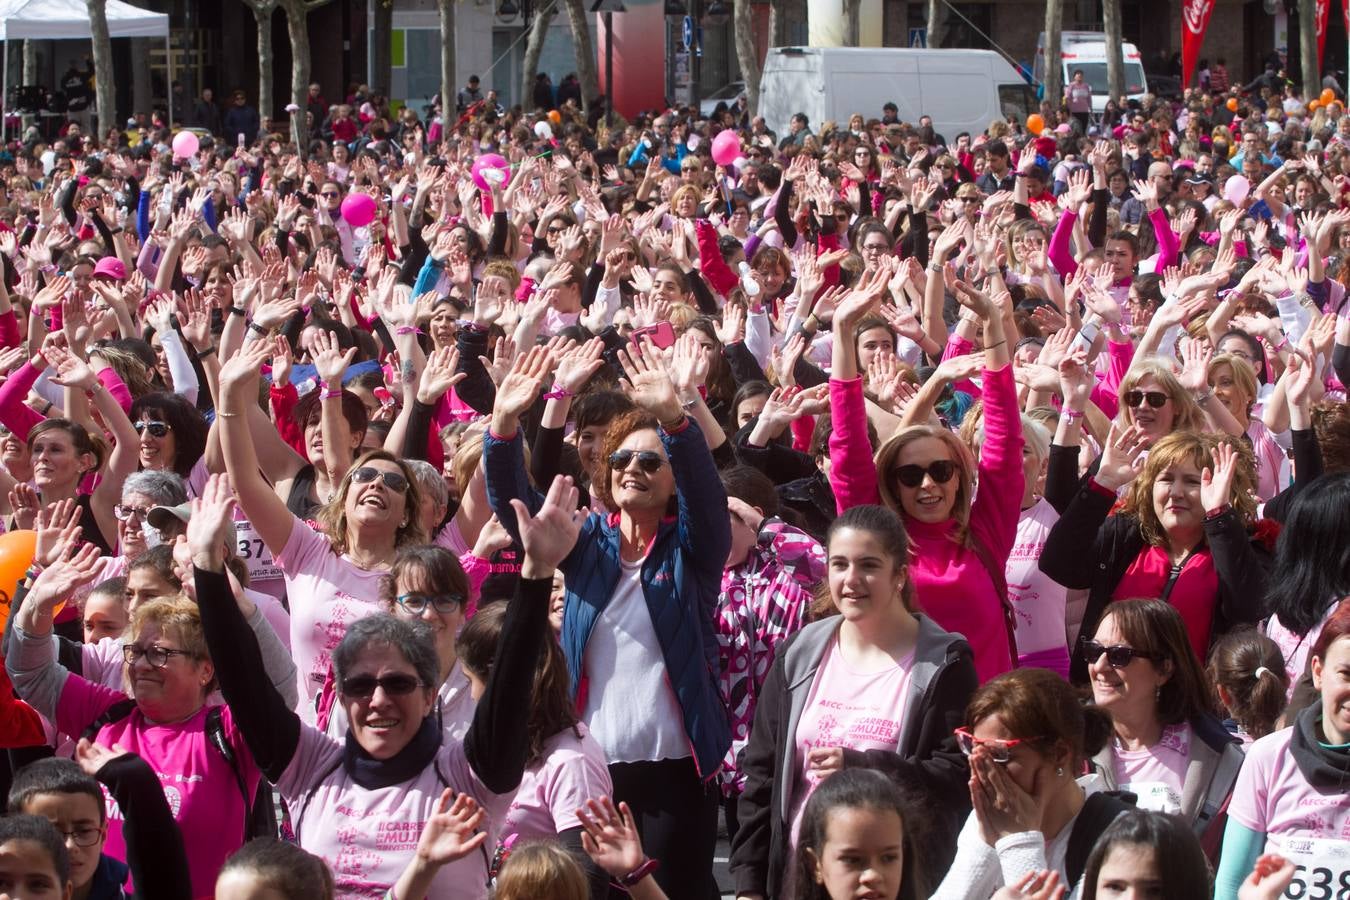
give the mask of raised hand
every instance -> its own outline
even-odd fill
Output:
[[[573,395],[580,392],[604,363],[603,357],[604,341],[597,337],[568,351],[559,358],[554,378],[555,386]]]
[[[1144,452],[1147,448],[1149,441],[1142,428],[1136,425],[1124,426],[1115,421],[1108,434],[1095,481],[1105,489],[1116,491],[1136,478],[1142,465]]]
[[[1095,380],[1086,363],[1086,352],[1080,348],[1070,352],[1058,362],[1059,387],[1066,409],[1076,412],[1082,412],[1086,407]]]
[[[533,579],[549,577],[572,550],[583,522],[589,514],[588,510],[577,506],[579,493],[570,476],[556,475],[538,512],[532,516],[522,500],[512,498],[511,503],[516,515],[518,527],[525,554],[521,577]]]
[[[19,483],[11,494],[11,506],[15,505],[15,498],[26,504],[30,503],[36,507],[36,540],[34,563],[45,568],[55,564],[65,549],[78,543],[81,530],[79,523],[81,510],[73,499],[61,500],[41,507],[35,491],[27,484]]]
[[[352,364],[357,350],[356,346],[343,350],[336,334],[325,331],[317,331],[313,341],[313,361],[320,378],[330,385],[340,385],[343,374]]]
[[[1182,353],[1183,369],[1178,378],[1183,388],[1193,393],[1205,391],[1208,387],[1208,371],[1213,352],[1207,343],[1192,340],[1185,343]]]
[[[630,809],[626,803],[620,803],[617,808],[608,796],[587,801],[586,809],[576,809],[576,815],[584,830],[582,836],[583,847],[594,862],[612,876],[621,878],[635,871],[645,860],[640,838]]]
[[[78,545],[72,541],[65,544],[55,563],[37,576],[27,596],[27,601],[37,608],[50,610],[58,603],[69,599],[76,589],[93,582],[102,570],[99,547],[92,544]]]
[[[1212,515],[1231,502],[1232,487],[1239,459],[1239,455],[1236,449],[1225,440],[1215,446],[1213,453],[1213,467],[1205,467],[1201,474],[1201,503],[1207,515]]]
[[[195,565],[204,570],[219,571],[223,569],[227,545],[231,542],[233,515],[237,503],[228,474],[211,474],[198,498],[194,499],[186,532],[187,543]]]
[[[456,384],[466,378],[468,373],[457,371],[459,363],[459,353],[456,347],[446,347],[434,351],[428,356],[420,378],[417,390],[417,402],[427,405],[433,405]]]
[[[89,364],[65,348],[51,347],[45,351],[46,358],[57,370],[58,374],[51,379],[55,384],[87,390],[91,390],[96,382],[96,374]]]
[[[447,787],[439,797],[432,815],[427,819],[419,839],[416,853],[419,860],[437,868],[463,858],[478,849],[487,838],[487,832],[479,829],[484,823],[485,812],[472,797],[463,793],[457,794]]]
[[[619,349],[618,355],[625,374],[623,387],[635,404],[656,416],[659,422],[666,424],[674,423],[681,418],[683,412],[670,377],[662,365],[660,352],[650,340],[644,337],[642,344]]]
[[[500,436],[514,435],[520,417],[531,407],[543,389],[552,367],[551,353],[547,347],[536,346],[514,360],[509,371],[498,386],[493,409],[493,431]]]

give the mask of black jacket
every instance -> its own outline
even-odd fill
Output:
[[[1043,574],[1070,589],[1090,589],[1081,634],[1092,635],[1130,564],[1148,547],[1137,518],[1126,514],[1109,515],[1116,498],[1085,482],[1049,533],[1039,564]],[[1265,603],[1271,558],[1268,550],[1249,536],[1235,512],[1231,510],[1204,522],[1205,544],[1211,552],[1220,583],[1211,634],[1222,634],[1236,625],[1256,623],[1268,614]],[[1071,673],[1074,681],[1086,681],[1087,667],[1075,653]]]
[[[737,893],[757,893],[770,897],[779,896],[785,882],[784,873],[792,858],[787,850],[791,792],[797,774],[795,734],[826,646],[833,639],[841,620],[833,617],[808,625],[781,646],[763,686],[742,764],[747,783],[737,806],[740,824],[732,845],[730,868]],[[971,648],[964,638],[945,632],[930,619],[919,615],[920,628],[911,671],[905,719],[899,739],[899,752],[845,750],[845,766],[876,768],[895,779],[921,788],[935,813],[924,831],[935,853],[949,861],[954,852],[956,835],[970,808],[967,764],[955,741],[954,730],[964,722],[966,706],[978,683]]]

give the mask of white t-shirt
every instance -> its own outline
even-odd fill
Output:
[[[611,763],[654,761],[685,758],[693,755],[684,728],[681,708],[671,686],[661,648],[642,589],[641,562],[621,562],[622,573],[613,597],[594,623],[584,654],[583,666],[588,688],[582,716]]]
[[[1065,615],[1068,590],[1040,571],[1039,561],[1051,529],[1060,516],[1048,500],[1043,499],[1020,513],[1015,542],[1007,561],[1005,572],[1010,600],[1014,608],[1016,641],[1020,662],[1032,654],[1038,654],[1035,665],[1051,668],[1068,677],[1069,655],[1065,638]]]

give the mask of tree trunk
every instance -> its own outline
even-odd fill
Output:
[[[754,40],[753,29],[752,8],[750,0],[735,0],[733,8],[733,26],[736,55],[743,79],[746,85],[747,108],[749,117],[756,116],[761,72]]]
[[[1106,47],[1107,77],[1109,98],[1115,99],[1121,106],[1125,101],[1125,85],[1120,0],[1103,0],[1103,17]]]
[[[274,54],[271,22],[275,11],[275,0],[264,3],[248,3],[253,13],[257,30],[258,80],[257,106],[260,116],[273,117],[275,112],[275,91],[273,81]]]
[[[1303,96],[1308,99],[1316,98],[1320,93],[1320,80],[1317,52],[1316,17],[1316,3],[1312,0],[1299,0],[1298,10]]]
[[[372,60],[372,90],[388,98],[390,94],[392,78],[392,34],[393,0],[375,0],[370,52]]]
[[[455,0],[436,0],[440,18],[441,66],[441,104],[443,127],[443,134],[448,137],[456,122],[456,19]]]
[[[522,73],[522,93],[520,104],[523,110],[533,111],[533,92],[539,61],[549,28],[557,11],[557,2],[545,1],[544,9],[537,13],[532,21],[530,30],[527,36]]]
[[[306,108],[310,78],[311,62],[307,23],[309,5],[302,0],[284,0],[283,7],[287,20],[288,35],[292,56],[290,104],[298,108],[290,114],[292,139],[301,158],[307,158],[308,130],[306,118]]]
[[[1062,12],[1062,0],[1046,0],[1046,8],[1044,32],[1045,38],[1044,97],[1049,100],[1054,108],[1059,108],[1064,89],[1063,80],[1063,67],[1061,54]]]
[[[153,107],[153,90],[151,82],[149,65],[132,65],[132,112],[147,111]],[[144,38],[137,38],[132,41],[133,60],[146,60],[150,58],[154,43],[154,39]]]
[[[769,15],[768,30],[770,38],[770,47],[784,47],[787,43],[787,18],[786,11],[783,6],[784,0],[769,0]]]
[[[22,85],[37,85],[38,57],[37,42],[33,39],[26,39],[23,44],[22,77]],[[23,118],[23,125],[25,129],[30,126],[37,120],[33,114],[25,114]]]
[[[581,0],[565,0],[565,3],[572,35],[578,75],[581,89],[583,114],[589,118],[591,102],[598,97],[601,91],[598,85],[598,78],[595,49],[592,43],[586,8]]]
[[[926,46],[930,48],[940,48],[945,37],[945,30],[946,8],[943,0],[928,0],[927,24],[926,29]],[[1104,0],[1109,4],[1113,0]]]
[[[101,144],[109,130],[117,125],[116,95],[111,40],[108,28],[105,0],[87,0],[87,7],[90,21],[95,77],[98,124],[96,134]]]
[[[844,38],[844,46],[856,47],[860,45],[860,0],[843,0],[842,9],[845,21]]]

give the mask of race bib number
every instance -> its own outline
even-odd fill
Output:
[[[1137,795],[1137,808],[1161,812],[1169,814],[1178,814],[1181,810],[1181,796],[1175,789],[1164,783],[1158,782],[1140,782],[1122,785],[1123,789],[1133,793]]]
[[[1350,841],[1334,839],[1292,837],[1283,839],[1268,852],[1278,852],[1295,865],[1295,876],[1282,896],[1291,900],[1350,900]]]
[[[234,521],[237,535],[237,555],[247,566],[251,581],[282,578],[282,572],[273,559],[272,555],[261,538],[246,519]]]

